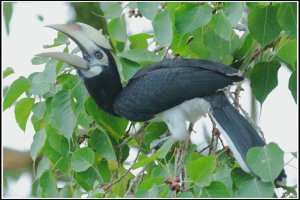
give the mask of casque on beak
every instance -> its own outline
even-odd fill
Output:
[[[82,59],[88,57],[92,54],[94,50],[100,47],[108,49],[111,49],[109,42],[103,35],[101,30],[99,31],[92,27],[88,25],[81,23],[75,23],[71,24],[60,24],[50,25],[46,27],[52,28],[65,34],[76,43],[82,52],[83,58],[79,57],[80,56],[65,53],[57,52],[50,52],[37,54],[36,56],[48,57],[63,61],[63,62],[67,63],[76,68],[86,70],[90,69],[88,60]]]

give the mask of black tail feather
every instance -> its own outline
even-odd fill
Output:
[[[207,97],[207,99],[211,104],[212,111],[212,115],[218,124],[220,125],[224,132],[223,134],[229,146],[237,160],[241,166],[245,171],[249,171],[255,175],[249,168],[246,161],[246,155],[249,149],[256,146],[263,146],[267,144],[265,142],[258,133],[252,126],[232,105],[227,98],[223,92],[219,92],[211,96]],[[283,169],[280,174],[275,181],[276,184],[281,185],[285,184],[286,173]]]

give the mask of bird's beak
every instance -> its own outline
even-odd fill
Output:
[[[100,47],[108,49],[111,49],[111,47],[108,40],[102,35],[102,31],[99,31],[92,27],[88,25],[81,23],[75,23],[71,24],[58,24],[46,26],[61,32],[65,34],[70,38],[77,44],[81,51],[84,57],[89,57],[94,51],[96,49]],[[55,52],[50,52],[46,53],[37,54],[36,56],[48,57],[63,61],[63,62],[67,63],[76,68],[87,70],[89,69],[89,62],[78,56],[65,53]]]

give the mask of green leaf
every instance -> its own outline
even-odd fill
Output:
[[[54,40],[53,44],[47,45],[49,44],[43,45],[43,48],[48,49],[46,48],[51,48],[67,44],[69,43],[69,40],[68,36],[64,35],[66,34],[59,32],[58,31],[57,36]],[[63,51],[66,53],[69,53],[67,52]],[[64,49],[67,50],[67,48]]]
[[[250,7],[248,8],[253,9],[257,7],[264,7],[258,3],[260,2],[246,2],[247,7]]]
[[[86,147],[79,149],[74,152],[71,159],[71,167],[74,171],[79,172],[85,171],[93,165],[95,161],[95,154],[90,148]]]
[[[282,2],[279,7],[278,9],[277,16],[277,20],[282,29],[286,31],[289,35],[295,39],[297,38],[297,6],[296,2]]]
[[[30,151],[32,160],[36,160],[40,154],[42,149],[44,146],[46,135],[45,129],[43,129],[45,128],[41,129],[36,133],[35,134],[33,137],[33,141],[31,145]]]
[[[253,41],[253,36],[250,34],[246,34],[240,39],[244,41],[241,47],[236,51],[235,52],[234,58],[235,57],[237,59],[242,59],[247,53],[251,52],[251,51],[255,45],[255,43]]]
[[[291,65],[295,68],[295,64],[297,60],[297,41],[295,40],[291,40],[284,42],[284,44],[278,48],[277,56],[285,62]]]
[[[186,6],[178,7],[180,8],[176,11],[175,20],[175,25],[176,29],[180,35],[184,35],[185,34],[193,31],[200,27],[204,26],[204,25],[208,24],[211,19],[212,15],[212,8],[207,4],[201,6],[190,5]]]
[[[43,173],[48,170],[50,166],[50,162],[48,158],[44,157],[43,157],[41,161],[39,161],[37,169],[37,172],[35,178],[36,179],[40,178]]]
[[[164,11],[159,13],[155,16],[153,23],[153,26],[156,40],[159,45],[162,46],[168,46],[172,43],[173,35],[171,18],[170,17],[168,11]]]
[[[57,129],[50,125],[47,125],[45,129],[46,130],[47,140],[50,146],[57,152],[61,155],[63,156],[67,156],[69,152],[69,142],[64,136],[60,135],[60,134]]]
[[[28,80],[32,86],[27,93],[41,96],[43,95],[51,90],[51,84],[47,83],[45,77],[45,73],[41,72],[33,72],[28,78]]]
[[[153,154],[152,156],[148,157],[141,158],[140,160],[132,165],[132,169],[136,169],[143,166],[146,166],[147,164],[156,160],[158,156],[158,154]]]
[[[57,32],[57,36],[54,40],[54,44],[64,44],[69,43],[69,37],[65,34],[61,32]],[[67,50],[68,50],[68,48],[64,49]],[[64,52],[67,53],[69,52]]]
[[[150,198],[157,197],[159,192],[159,190],[157,186],[158,185],[153,185],[155,186],[149,189],[141,189],[137,191],[134,195],[135,198]]]
[[[113,3],[115,4],[112,4],[105,10],[104,15],[107,19],[111,19],[118,18],[121,16],[123,10],[122,6],[118,3]]]
[[[54,173],[51,171],[47,171],[43,173],[43,174],[40,178],[40,185],[42,189],[42,191],[44,195],[44,197],[58,197],[59,194],[57,188],[55,180]]]
[[[165,123],[161,123],[155,122],[148,125],[145,131],[145,139],[144,139],[146,147],[150,150],[150,146],[154,139],[159,139],[161,135],[167,131],[167,127]]]
[[[122,66],[122,70],[123,76],[125,80],[126,81],[128,81],[131,77],[132,79],[133,75],[142,67],[137,63],[132,61],[125,58],[121,58],[119,59]]]
[[[10,32],[10,28],[9,27],[13,11],[13,9],[12,2],[4,2],[3,5],[3,11],[5,22],[6,30],[8,36]]]
[[[187,42],[189,38],[189,34],[181,35],[180,35],[176,32],[174,32],[174,34],[171,48],[174,54],[179,54],[183,56],[187,55],[189,53],[188,49]]]
[[[135,196],[138,197],[139,197],[138,192],[142,191],[144,190],[144,191],[146,194],[146,196],[142,195],[146,198],[146,197],[150,198],[154,198],[152,197],[154,196],[158,198],[170,198],[172,195],[172,191],[171,191],[169,186],[165,184],[162,184],[158,185],[154,184],[149,190],[144,189],[138,191],[137,191]]]
[[[250,149],[247,153],[247,162],[251,170],[260,177],[261,177],[263,181],[274,181],[278,176],[282,170],[284,165],[284,157],[283,159],[284,152],[279,148],[277,144],[273,143],[269,143],[269,144],[263,147],[254,147]]]
[[[7,67],[3,72],[3,79],[14,73],[14,72],[13,68],[9,67]]]
[[[187,152],[185,157],[184,160],[184,164],[187,165],[193,160],[195,160],[201,157],[202,157],[201,154],[200,155],[197,151],[197,146],[198,145],[193,144],[189,145],[189,146],[186,152]]]
[[[221,11],[219,12],[213,16],[212,21],[212,25],[214,26],[214,30],[216,34],[220,36],[222,38],[228,41],[232,40],[231,39],[231,35],[232,31],[231,25],[227,19],[223,11]]]
[[[38,56],[31,59],[32,66],[33,65],[38,65],[46,63],[50,60],[49,59],[48,57],[42,57]]]
[[[232,186],[233,182],[231,178],[231,169],[225,164],[223,164],[217,171],[213,176],[213,180],[223,183],[228,189],[228,191],[232,191]]]
[[[101,174],[101,180],[102,178],[104,182],[109,182],[111,179],[113,171],[111,171],[112,166],[110,165],[114,163],[105,159],[101,159],[101,161],[98,160],[98,155],[96,155],[96,161],[95,163],[99,172],[100,176]]]
[[[31,87],[31,85],[25,77],[21,76],[21,77],[14,81],[8,90],[4,99],[3,106],[3,110],[5,110],[13,104],[23,93]]]
[[[50,145],[47,136],[46,139],[43,150],[44,151],[44,155],[47,156],[52,163],[55,167],[56,168],[60,170],[65,173],[68,173],[70,169],[70,154],[66,157],[61,154],[61,153],[57,151],[51,146]]]
[[[227,188],[223,183],[219,182],[217,182],[213,181],[209,186],[202,188],[200,198],[226,198],[230,197],[230,194]]]
[[[172,147],[176,141],[173,137],[170,137],[162,146],[156,153],[158,156],[158,158],[165,158],[165,157]]]
[[[233,168],[231,172],[231,176],[233,181],[234,186],[237,188],[238,188],[246,182],[253,179],[253,177],[249,174],[243,171],[241,168],[237,167],[235,168]]]
[[[165,179],[168,178],[173,177],[174,173],[174,167],[173,163],[169,162],[170,163],[166,163],[163,165],[159,165],[153,164],[155,165],[149,165],[147,169],[148,169],[152,166],[153,166],[153,170],[151,172],[151,177],[160,177]]]
[[[244,2],[224,2],[224,13],[227,19],[231,25],[231,26],[235,26],[238,22],[242,16],[242,14],[244,10]]]
[[[205,27],[202,27],[198,29],[194,31],[193,32],[193,39],[190,44],[189,47],[191,51],[199,56],[199,58],[206,59],[204,58],[208,58],[209,54],[210,54],[208,49],[204,43],[204,32],[208,30],[203,28]]]
[[[73,109],[75,114],[78,121],[78,125],[82,126],[84,128],[89,128],[90,124],[92,123],[92,119],[87,114],[85,110],[85,102],[90,95],[89,95],[85,86],[82,79],[77,75],[69,74],[63,74],[57,77],[57,81],[58,83],[63,85],[63,90],[69,90],[74,98],[74,101],[72,101],[72,105],[74,105]]]
[[[138,34],[137,34],[129,36],[130,44],[130,48],[132,49],[136,48],[146,50],[148,49],[148,44],[147,39],[151,38],[154,36],[149,34],[144,33],[140,33]]]
[[[253,179],[249,181],[242,185],[236,193],[237,197],[242,198],[273,198],[274,190],[272,183],[265,183],[257,180],[257,179]]]
[[[100,2],[100,6],[102,11],[105,12],[111,5],[115,4],[115,2]]]
[[[69,186],[71,185],[67,184],[62,187],[64,188],[60,188],[59,194],[60,192],[60,198],[80,198],[81,196],[81,192],[78,190],[74,190],[74,186]]]
[[[129,2],[127,5],[128,8],[132,9],[136,9],[137,7],[137,2]]]
[[[86,109],[89,114],[92,115],[97,124],[98,124],[103,128],[112,136],[116,139],[121,139],[124,135],[125,131],[127,127],[128,121],[122,118],[117,117],[109,114],[110,113],[105,112],[100,108],[98,107],[92,98],[89,98],[86,102]]]
[[[156,153],[149,157],[142,158],[142,159],[132,165],[132,169],[136,169],[140,167],[144,166],[153,161],[159,158],[164,158],[171,148],[176,141],[174,138],[170,137],[162,146]]]
[[[126,42],[127,37],[126,28],[125,18],[124,15],[122,17],[113,19],[109,22],[108,27],[108,31],[111,38],[117,41],[122,42]]]
[[[275,39],[279,34],[281,30],[279,25],[276,19],[277,13],[277,7],[275,6],[268,6],[260,8],[258,7],[252,10],[251,11],[248,18],[248,25],[250,32],[257,41],[263,46],[265,46],[270,43],[274,41]]]
[[[189,198],[187,199],[195,198],[194,194],[191,192],[187,191],[187,192],[180,193],[175,197],[183,199],[184,198]]]
[[[160,61],[160,57],[154,53],[149,51],[137,49],[130,49],[120,54],[120,57],[122,57],[130,60],[140,64],[141,65],[147,65],[155,63]]]
[[[20,100],[16,103],[14,114],[15,113],[16,120],[20,128],[25,132],[27,121],[30,114],[32,110],[32,108],[34,104],[34,99],[32,98],[24,98]]]
[[[214,26],[210,26],[212,25],[210,23],[209,25],[204,27],[203,35],[202,38],[203,36],[202,42],[203,40],[206,49],[208,49],[208,54],[207,59],[214,61],[223,63],[228,65],[231,64],[233,58],[231,57],[233,56],[235,51],[239,48],[240,44],[240,40],[239,38],[233,30],[231,33],[231,39],[228,41],[223,39],[216,34],[214,30]]]
[[[109,160],[117,161],[113,146],[109,137],[106,133],[99,130],[100,129],[96,129],[89,133],[90,139],[90,144],[91,148],[95,149],[101,156]]]
[[[158,11],[159,3],[155,2],[138,2],[137,4],[139,12],[145,17],[150,20],[152,21],[154,18],[154,17]]]
[[[52,112],[54,123],[61,134],[65,136],[68,139],[70,139],[72,135],[77,122],[77,120],[71,106],[71,95],[70,91],[64,90],[60,90],[54,97],[52,101]]]
[[[46,110],[46,103],[44,100],[43,102],[39,102],[34,104],[32,110],[34,116],[38,119],[42,119],[44,117]]]
[[[59,62],[53,59],[50,59],[47,63],[45,68],[43,72],[36,72],[31,74],[28,79],[32,86],[28,92],[29,93],[28,95],[34,94],[35,95],[43,96],[44,95],[50,91],[54,93],[56,92],[56,85],[54,84],[56,79],[56,68]]]
[[[256,64],[255,65],[251,73],[250,78],[251,82],[251,86],[253,93],[258,101],[262,104],[265,100],[269,93],[276,87],[278,83],[277,74],[280,67],[280,63],[276,61],[272,61],[270,62],[260,62]]]
[[[296,104],[297,102],[297,70],[295,70],[291,75],[289,79],[289,83],[288,87],[291,92],[292,95],[295,101]]]
[[[76,172],[74,173],[74,177],[77,182],[83,189],[87,191],[91,191],[93,188],[93,186],[96,180],[97,181],[100,183],[103,183],[102,179],[100,178],[92,167],[91,167],[86,170],[82,172]]]
[[[194,181],[195,181],[195,184],[202,187],[204,186],[208,186],[210,183],[213,177],[213,171],[215,167],[215,164],[216,158],[212,156],[206,156],[208,157],[204,157],[198,158],[198,159],[191,162],[190,163],[187,167],[187,171],[190,178]]]
[[[146,179],[140,184],[138,189],[149,189],[154,185],[152,184],[160,185],[164,183],[164,179],[161,177],[149,177],[151,178]]]
[[[89,95],[87,90],[84,84],[82,79],[77,75],[69,74],[64,74],[57,77],[57,82],[58,82],[63,85],[63,89],[66,90],[68,90],[72,92],[72,94],[76,100],[77,103],[75,103],[77,109],[75,109],[75,111],[80,110],[78,111],[83,111],[84,109],[84,104],[87,99],[90,95]]]

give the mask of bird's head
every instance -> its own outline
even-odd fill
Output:
[[[60,60],[70,65],[79,70],[80,74],[86,78],[90,78],[99,75],[104,69],[106,67],[110,66],[110,55],[109,51],[111,47],[108,40],[103,36],[102,32],[97,30],[91,26],[81,23],[74,23],[70,24],[58,24],[46,26],[61,32],[65,34],[75,42],[81,50],[83,58],[76,55],[58,52],[50,52],[37,54],[36,56],[48,57]]]

